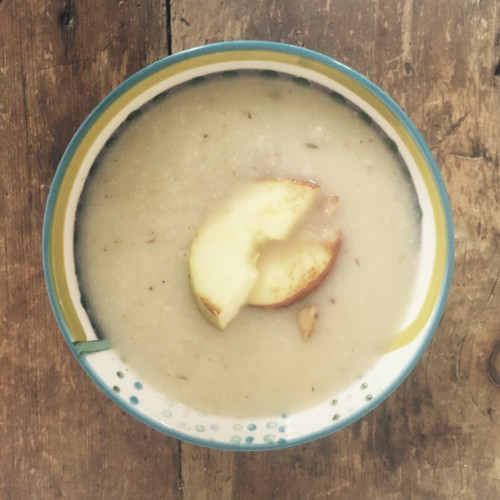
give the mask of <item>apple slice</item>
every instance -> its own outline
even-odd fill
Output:
[[[285,240],[312,207],[319,194],[319,186],[308,181],[285,179],[269,179],[255,182],[246,186],[211,214],[199,229],[192,242],[188,259],[188,269],[192,291],[199,309],[212,324],[223,330],[245,304],[258,279],[259,273],[257,266],[261,247],[272,240]]]
[[[290,305],[316,289],[323,281],[330,271],[337,256],[340,245],[339,232],[332,242],[290,240],[285,242],[278,242],[270,243],[263,249],[258,262],[259,277],[248,299],[248,304],[259,307],[274,308]]]

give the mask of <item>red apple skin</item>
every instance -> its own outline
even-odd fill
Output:
[[[263,309],[275,309],[288,306],[298,301],[317,289],[329,274],[336,260],[340,250],[341,244],[340,234],[336,241],[331,246],[331,257],[324,269],[315,278],[310,281],[302,288],[295,293],[283,300],[272,304],[260,305],[248,304],[252,306]],[[325,246],[329,246],[326,242]]]

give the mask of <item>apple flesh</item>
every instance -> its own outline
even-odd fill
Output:
[[[258,262],[259,277],[248,298],[248,304],[255,306],[269,308],[276,308],[290,305],[307,295],[317,288],[328,275],[336,259],[340,246],[340,237],[338,231],[336,236],[331,242],[290,240],[283,242],[276,242],[270,243],[263,249]]]
[[[286,240],[294,229],[311,209],[319,195],[319,186],[309,181],[286,179],[267,179],[247,185],[211,214],[199,229],[192,242],[188,259],[188,271],[193,295],[200,310],[212,325],[223,330],[246,303],[259,278],[258,262],[261,250],[267,243],[277,240]]]

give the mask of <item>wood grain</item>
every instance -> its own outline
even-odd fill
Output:
[[[488,358],[500,338],[499,244],[500,234],[500,6],[496,0],[401,0],[395,1],[363,0],[204,0],[138,1],[0,0],[0,305],[0,499],[62,498],[67,499],[248,499],[363,499],[500,499],[500,388],[488,373]],[[85,375],[61,338],[46,296],[41,263],[41,226],[49,186],[63,151],[81,121],[110,90],[141,67],[168,54],[206,43],[234,39],[256,39],[286,42],[323,52],[358,70],[390,94],[418,126],[438,162],[449,193],[456,227],[456,263],[449,301],[434,340],[414,371],[392,396],[362,420],[329,437],[305,445],[268,453],[237,453],[206,449],[183,443],[155,432],[121,411]]]
[[[166,15],[163,2],[142,7],[134,3],[44,1],[19,2],[4,0],[0,5],[0,87],[2,98],[0,108],[1,224],[0,238],[1,329],[0,343],[1,450],[0,499],[141,498],[143,490],[155,498],[177,496],[178,446],[176,440],[160,437],[164,446],[158,446],[158,434],[130,418],[100,393],[71,356],[56,326],[45,294],[41,258],[41,231],[44,208],[49,186],[61,155],[75,130],[90,111],[111,89],[141,67],[166,54],[167,44]]]

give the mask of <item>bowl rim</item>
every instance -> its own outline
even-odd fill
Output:
[[[66,342],[82,367],[100,389],[125,411],[147,425],[169,436],[194,444],[215,449],[250,451],[279,449],[306,443],[331,434],[360,419],[385,400],[406,378],[415,367],[434,336],[445,307],[450,288],[454,262],[454,234],[452,212],[446,188],[438,166],[429,148],[417,128],[396,102],[379,87],[355,70],[330,57],[309,49],[277,42],[249,40],[218,42],[189,49],[165,57],[136,72],[111,91],[89,114],[74,134],[57,167],[47,199],[42,232],[42,256],[46,287],[56,320]],[[280,442],[253,444],[211,441],[162,425],[118,396],[79,353],[73,342],[73,338],[61,311],[61,303],[51,275],[51,246],[52,224],[61,184],[71,159],[86,133],[106,109],[122,95],[137,84],[163,69],[200,56],[236,51],[255,51],[281,53],[311,60],[339,71],[374,95],[395,117],[403,126],[423,157],[437,191],[440,208],[444,218],[445,236],[445,264],[436,302],[428,322],[429,326],[422,341],[398,376],[370,401],[346,417],[319,430]]]

